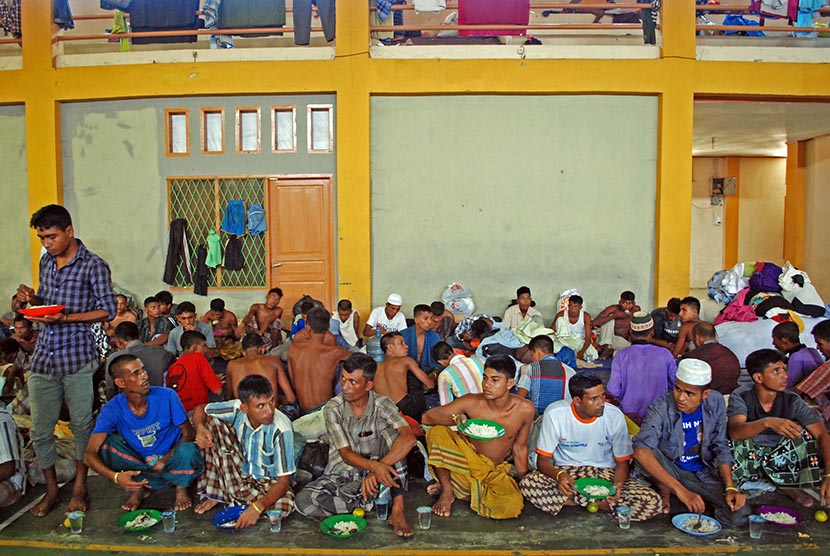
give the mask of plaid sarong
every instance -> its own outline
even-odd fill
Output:
[[[277,478],[266,478],[260,479],[242,472],[241,468],[246,463],[243,448],[232,425],[208,415],[206,425],[211,434],[214,443],[213,447],[203,451],[205,469],[198,481],[197,493],[200,501],[208,498],[229,505],[244,505],[264,497],[271,487],[277,483]],[[290,487],[284,495],[271,507],[261,509],[282,509],[284,518],[294,509],[294,494]]]
[[[801,437],[794,439],[783,438],[775,447],[758,446],[750,439],[730,443],[732,454],[735,461],[732,467],[733,477],[739,488],[748,481],[769,480],[781,487],[806,488],[820,486],[822,482],[822,471],[819,460],[819,452],[815,439],[807,430],[803,428]]]
[[[800,392],[804,394],[815,401],[825,421],[825,428],[830,422],[830,362],[829,360],[815,370],[794,387],[795,391]]]

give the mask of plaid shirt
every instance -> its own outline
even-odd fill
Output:
[[[40,260],[40,284],[37,294],[47,305],[65,305],[67,314],[81,313],[97,310],[107,311],[110,320],[116,315],[116,298],[112,287],[110,266],[102,259],[87,249],[78,239],[78,251],[69,263],[58,270],[55,258],[47,253]],[[43,325],[31,362],[31,372],[60,376],[74,373],[85,365],[100,358],[92,329],[92,323],[55,323]]]
[[[21,30],[21,15],[20,0],[12,0],[8,1],[0,0],[0,27],[4,28],[6,32],[11,34],[14,38],[18,39],[22,37]]]

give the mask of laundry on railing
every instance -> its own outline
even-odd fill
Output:
[[[177,30],[198,30],[203,24],[203,20],[196,15],[199,8],[199,0],[132,0],[129,9],[132,32],[170,31]],[[133,37],[133,44],[192,42],[196,42],[196,35],[181,35],[179,36],[144,37]]]
[[[530,10],[530,0],[504,0],[500,2],[493,2],[489,0],[458,0],[458,13],[459,25],[494,25],[494,29],[480,30],[462,30],[458,33],[462,36],[490,36],[515,35],[522,36],[526,34],[526,29],[498,29],[494,24],[525,25],[529,24]]]

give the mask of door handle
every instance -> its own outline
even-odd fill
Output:
[[[274,268],[280,267],[284,264],[282,263],[273,263],[271,266],[272,270]]]

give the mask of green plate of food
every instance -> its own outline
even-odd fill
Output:
[[[336,538],[349,538],[357,534],[365,529],[367,525],[366,520],[360,517],[355,516],[351,514],[338,514],[326,518],[321,522],[320,529],[325,533]]]
[[[458,425],[458,429],[470,438],[483,441],[490,440],[501,437],[505,434],[505,430],[503,426],[493,421],[477,418],[469,418]]]
[[[120,516],[118,520],[119,527],[131,532],[137,532],[144,531],[162,522],[162,516],[160,511],[153,509],[141,509],[129,512]]]
[[[612,482],[603,479],[595,478],[580,478],[575,481],[575,490],[584,496],[591,499],[598,500],[603,500],[610,496],[614,496],[617,492]]]

